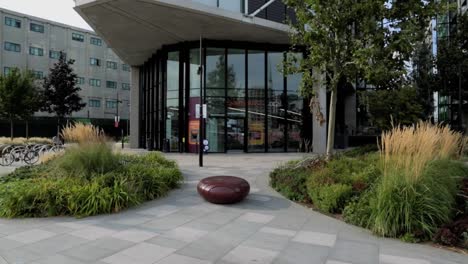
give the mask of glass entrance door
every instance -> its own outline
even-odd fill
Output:
[[[231,152],[243,152],[245,148],[244,147],[245,128],[244,126],[245,122],[244,118],[228,118],[226,123],[227,125],[227,150]]]

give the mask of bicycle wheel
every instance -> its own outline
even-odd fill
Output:
[[[39,157],[38,152],[34,151],[28,151],[26,152],[25,153],[23,159],[26,164],[32,165],[39,161]]]
[[[2,166],[8,166],[12,164],[13,163],[15,159],[13,155],[9,153],[7,153],[3,154],[0,158],[0,162]]]

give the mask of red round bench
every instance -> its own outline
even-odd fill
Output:
[[[230,204],[239,202],[245,198],[249,194],[250,186],[248,182],[242,178],[230,176],[215,176],[202,179],[199,183],[197,187],[197,191],[203,198],[209,202],[217,204]]]

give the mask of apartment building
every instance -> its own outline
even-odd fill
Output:
[[[121,120],[129,120],[130,92],[132,87],[130,83],[130,66],[126,64],[114,53],[109,45],[99,36],[95,32],[23,14],[0,8],[0,41],[1,45],[0,54],[0,64],[1,74],[7,74],[14,68],[31,70],[39,78],[45,77],[58,59],[61,51],[65,53],[67,58],[75,60],[73,67],[79,77],[78,84],[81,89],[80,95],[87,106],[79,112],[72,113],[72,118],[85,119],[113,120],[118,110]],[[48,113],[36,113],[35,117],[49,117]]]

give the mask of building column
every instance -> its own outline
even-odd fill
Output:
[[[131,77],[130,82],[131,80],[130,103],[130,148],[139,148],[140,126],[140,110],[139,112],[140,106],[140,88],[139,71],[140,71],[138,67],[131,67]]]
[[[312,152],[319,154],[326,154],[327,136],[327,92],[326,85],[324,80],[324,76],[315,76],[317,81],[317,85],[315,85],[315,97],[312,102],[312,129],[313,133],[312,144]]]

